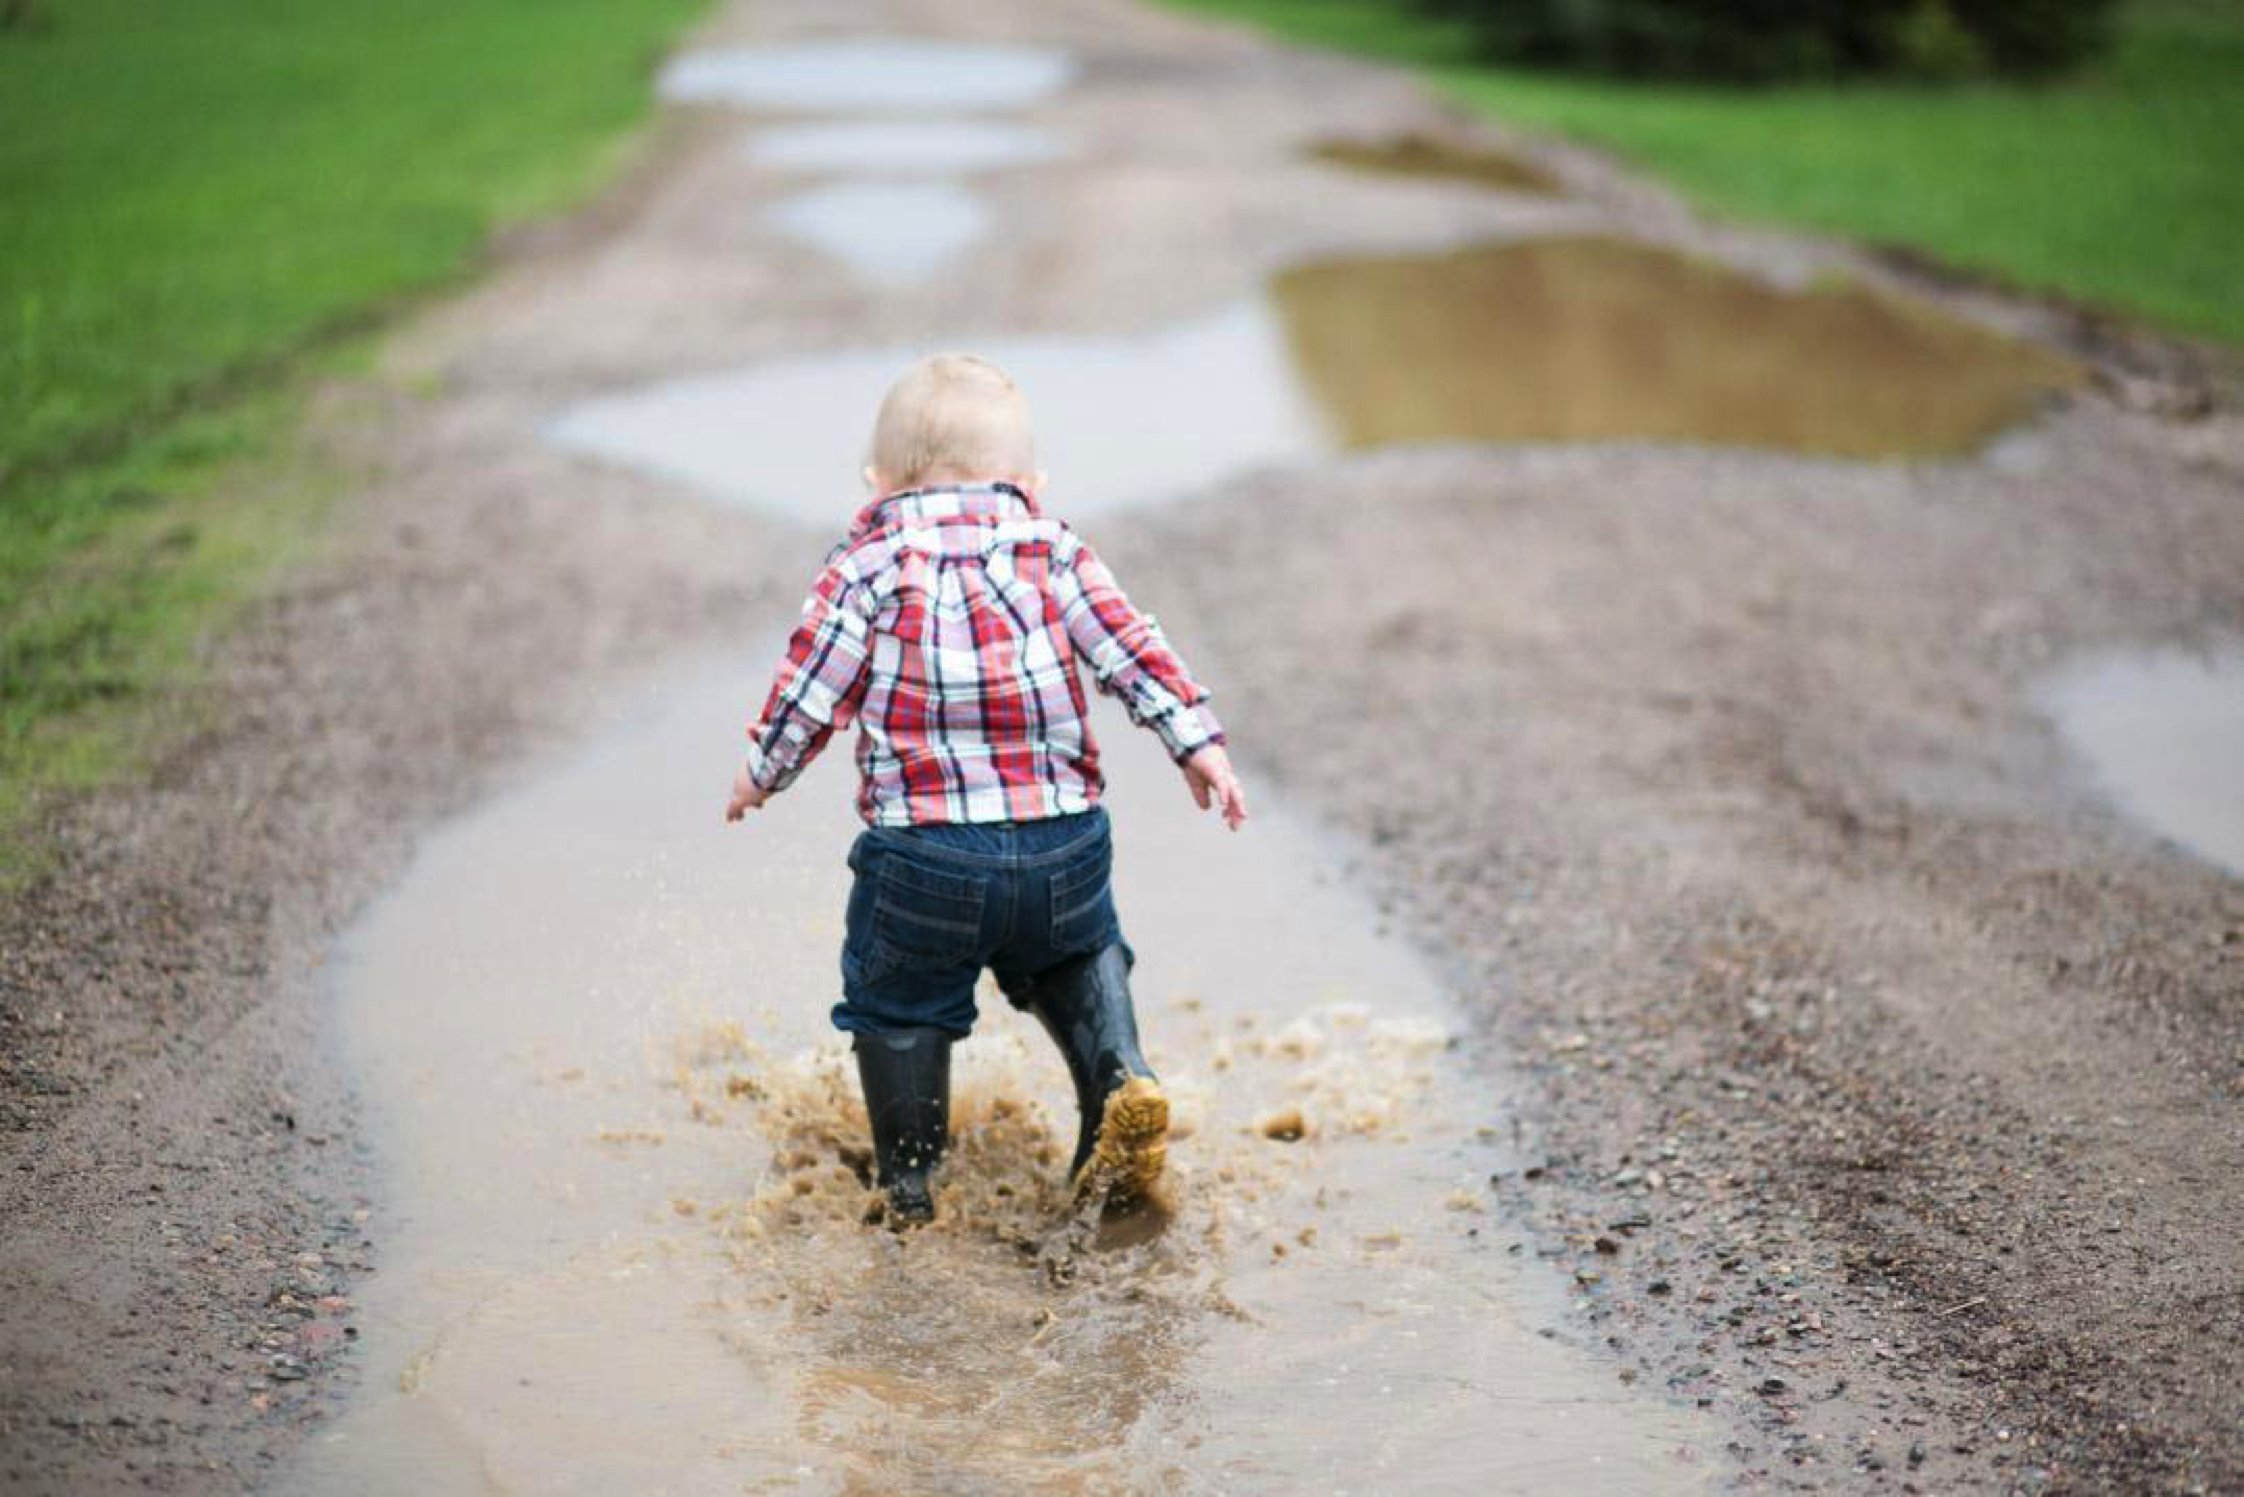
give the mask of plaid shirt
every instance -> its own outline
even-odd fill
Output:
[[[1034,497],[1008,483],[923,488],[889,495],[865,506],[813,587],[760,718],[751,729],[747,767],[757,786],[774,793],[790,784],[839,727],[859,723],[860,811],[869,825],[899,825],[1039,819],[1091,809],[1104,786],[1075,661],[1080,656],[1103,691],[1119,698],[1134,723],[1157,732],[1176,761],[1224,737],[1201,688],[1167,644],[1154,620],[1135,611],[1097,555],[1062,521],[1042,515]]]

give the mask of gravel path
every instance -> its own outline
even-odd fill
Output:
[[[1098,532],[1181,638],[1205,638],[1247,763],[1356,839],[1363,878],[1424,941],[1538,1085],[1531,1125],[1548,1162],[1496,1186],[1528,1240],[1578,1273],[1580,1325],[1613,1337],[1634,1370],[1729,1424],[1739,1484],[1868,1490],[2224,1490],[2244,1485],[2238,999],[2244,996],[2244,888],[2134,831],[2100,804],[2032,704],[2036,681],[2075,651],[2201,642],[2244,627],[2244,436],[2137,375],[2196,361],[2103,331],[2103,385],[1969,463],[1880,467],[1656,447],[1398,452],[1256,473]],[[782,622],[826,536],[547,449],[538,429],[557,407],[669,372],[958,330],[1114,333],[1197,315],[1296,258],[1564,232],[1626,232],[1794,284],[1835,269],[1894,285],[1908,276],[1842,248],[1709,226],[1591,156],[1540,152],[1572,195],[1547,201],[1341,175],[1301,154],[1320,135],[1459,127],[1401,76],[1098,0],[1017,6],[795,2],[726,9],[709,41],[879,30],[1058,44],[1083,60],[1082,79],[1047,115],[1077,151],[988,181],[999,237],[931,284],[868,294],[843,268],[757,224],[789,183],[740,155],[738,121],[713,110],[671,115],[624,186],[576,220],[517,237],[488,285],[406,331],[385,370],[322,401],[319,438],[359,474],[329,550],[218,650],[226,709],[154,777],[58,814],[59,875],[0,906],[0,1482],[25,1490],[249,1487],[349,1386],[352,1289],[383,1253],[349,1091],[322,1033],[322,953],[430,827],[603,721],[619,686],[675,656]],[[1965,315],[2077,343],[2078,319],[1969,287],[1923,287]]]

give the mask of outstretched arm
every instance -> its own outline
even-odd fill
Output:
[[[1079,542],[1056,569],[1055,591],[1068,637],[1102,691],[1119,699],[1134,724],[1155,731],[1184,773],[1192,794],[1203,809],[1216,804],[1233,830],[1246,819],[1245,800],[1224,750],[1225,736],[1217,717],[1205,706],[1209,693],[1192,677],[1151,616],[1138,613],[1092,548]]]
[[[750,745],[727,804],[726,821],[736,821],[793,782],[828,742],[836,728],[848,724],[862,700],[869,661],[873,601],[870,587],[837,563],[822,573],[805,603],[801,620],[791,637],[761,715],[749,732]]]

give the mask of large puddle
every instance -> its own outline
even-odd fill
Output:
[[[2052,679],[2045,695],[2058,723],[2119,807],[2153,832],[2244,879],[2244,647],[2233,646],[2207,655],[2174,651],[2111,655],[2079,663]]]
[[[742,148],[751,161],[780,170],[846,175],[903,176],[978,172],[1051,161],[1065,154],[1064,144],[1049,131],[1001,122],[945,119],[898,121],[885,120],[784,125],[759,131]]]
[[[1292,377],[1282,331],[1266,303],[1249,299],[1159,332],[1105,338],[1055,335],[962,340],[957,344],[997,360],[1020,380],[1030,397],[1055,502],[1067,515],[1093,514],[1125,504],[1181,496],[1253,466],[1296,462],[1329,449],[1323,423]],[[547,425],[546,435],[565,448],[679,481],[717,500],[780,511],[817,524],[837,525],[863,501],[858,476],[873,412],[895,375],[929,348],[896,346],[781,359],[730,372],[669,381],[569,408]]]
[[[1018,108],[1052,95],[1073,80],[1077,66],[1068,54],[1052,49],[959,43],[896,37],[867,37],[796,45],[702,50],[681,54],[662,71],[658,91],[666,100],[774,111],[955,114]]]
[[[1308,461],[1338,447],[1436,441],[1569,442],[1635,438],[1763,447],[1863,458],[1963,453],[2078,381],[2079,370],[2059,355],[1952,320],[1929,308],[1854,288],[1791,293],[1666,251],[1611,239],[1530,241],[1448,255],[1316,262],[1280,274],[1273,298],[1252,297],[1150,333],[1119,336],[1018,335],[944,340],[999,360],[1028,389],[1058,501],[1074,514],[1182,496],[1255,467]],[[548,438],[568,449],[675,480],[713,498],[827,522],[850,506],[870,415],[891,378],[929,348],[913,345],[824,353],[658,383],[566,409],[546,426]],[[836,253],[892,187],[858,203],[843,185],[817,197],[798,231],[831,236]],[[949,240],[905,238],[867,273],[910,277],[956,251]]]
[[[957,1144],[936,1226],[904,1240],[864,1224],[863,1125],[844,1051],[826,1028],[853,821],[842,754],[742,830],[720,829],[716,814],[755,672],[730,668],[617,705],[631,726],[430,841],[402,884],[352,932],[337,964],[339,1022],[366,1084],[394,1203],[361,1305],[366,1382],[352,1410],[283,1473],[288,1492],[1253,1491],[1676,1492],[1705,1481],[1697,1418],[1623,1384],[1608,1360],[1541,1331],[1564,1320],[1556,1271],[1519,1251],[1485,1184],[1504,1156],[1506,1079],[1454,1046],[1455,1017],[1437,986],[1337,882],[1323,848],[1276,811],[1235,839],[1193,812],[1159,749],[1109,721],[1123,908],[1141,958],[1137,981],[1149,1050],[1179,1099],[1170,1215],[1107,1228],[1073,1218],[1058,1187],[1067,1109],[1063,1071],[1040,1032],[995,1001],[960,1056]]]
[[[1639,243],[1601,237],[1518,242],[1442,255],[1342,259],[1303,265],[1278,276],[1274,291],[1305,380],[1354,446],[1433,441],[1566,442],[1642,439],[1771,448],[1861,458],[1962,453],[2032,412],[2049,394],[2078,384],[2081,371],[2057,354],[1971,326],[1914,303],[1848,286],[1787,293],[1726,268]]]

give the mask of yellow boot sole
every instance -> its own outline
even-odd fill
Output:
[[[1158,1082],[1148,1077],[1132,1077],[1107,1098],[1092,1154],[1076,1177],[1079,1198],[1102,1190],[1109,1204],[1127,1204],[1145,1199],[1165,1169],[1170,1105]]]

